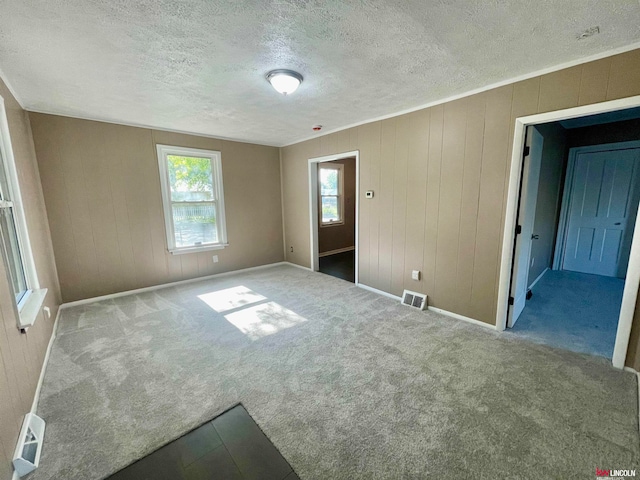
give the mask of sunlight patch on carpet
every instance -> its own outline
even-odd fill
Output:
[[[225,318],[248,337],[252,340],[256,340],[302,323],[307,321],[305,318],[285,308],[274,302],[268,302],[236,311],[225,316]]]

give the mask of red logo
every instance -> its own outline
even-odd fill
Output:
[[[600,469],[596,467],[596,476],[599,477],[609,477],[610,475],[610,470],[604,469]]]

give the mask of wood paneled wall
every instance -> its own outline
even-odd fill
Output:
[[[0,259],[0,478],[11,478],[12,472],[11,463],[23,417],[30,410],[60,301],[60,294],[48,224],[27,113],[23,110],[0,79],[0,96],[4,99],[13,149],[32,248],[40,285],[48,290],[44,305],[50,307],[52,314],[50,320],[41,313],[33,327],[24,335],[18,330],[13,308],[13,293],[6,276],[6,268]]]
[[[63,298],[65,302],[276,262],[283,261],[279,153],[277,148],[57,116],[31,113],[31,122]],[[229,248],[221,250],[171,256],[167,249],[156,149],[157,143],[221,151]],[[212,263],[213,254],[219,256],[219,263]]]
[[[505,86],[408,114],[359,126],[286,147],[281,150],[285,232],[286,260],[309,267],[309,237],[307,159],[360,149],[360,178],[359,275],[362,283],[397,295],[405,288],[426,292],[432,305],[491,324],[495,323],[499,263],[514,125],[517,117],[616,99],[640,94],[640,51],[636,50]],[[640,317],[637,312],[627,364],[640,368],[640,358],[636,355]],[[423,271],[422,281],[411,281],[410,273],[414,268]],[[366,190],[375,190],[374,199],[363,198]]]

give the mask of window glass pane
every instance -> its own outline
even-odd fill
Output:
[[[172,209],[176,247],[186,247],[211,243],[218,243],[218,235],[216,221],[216,207],[214,203],[194,202],[179,202],[172,204]]]
[[[339,170],[334,169],[320,168],[321,195],[338,195],[338,187],[339,189],[338,180],[339,182],[338,175]]]
[[[16,300],[18,303],[27,290],[27,284],[21,258],[14,218],[12,208],[0,208],[0,229],[4,246],[13,289]]]
[[[0,200],[11,200],[8,190],[6,175],[4,168],[4,158],[2,157],[2,153],[0,150]]]
[[[203,158],[183,156],[168,155],[167,158],[172,201],[184,202],[210,201],[214,200],[211,162],[210,158]]]
[[[340,220],[338,208],[338,197],[322,197],[322,222],[338,221]]]

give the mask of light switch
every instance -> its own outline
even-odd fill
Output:
[[[416,270],[413,270],[412,273],[412,279],[418,281],[420,280],[420,271]]]

